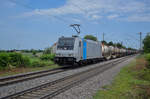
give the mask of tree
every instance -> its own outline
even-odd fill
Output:
[[[119,48],[122,48],[122,44],[118,43],[115,45]]]
[[[83,38],[86,39],[96,41],[97,41],[97,37],[96,37],[92,35],[87,35]]]
[[[143,41],[144,47],[143,48],[145,53],[150,53],[150,35],[147,35]]]
[[[125,48],[127,47],[122,45],[122,48],[127,49]]]
[[[130,47],[126,49],[130,50],[134,50]]]
[[[107,42],[105,41],[101,41],[102,44],[107,45]]]
[[[113,42],[111,41],[107,44],[110,46],[114,46]]]

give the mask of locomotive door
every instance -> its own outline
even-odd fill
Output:
[[[81,44],[82,46],[81,41],[79,41],[79,45],[78,54],[79,57],[78,57],[81,61],[82,57],[82,48]]]

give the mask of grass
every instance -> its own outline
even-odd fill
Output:
[[[129,64],[127,65],[129,66],[124,67],[116,77],[111,85],[107,85],[102,87],[102,90],[99,90],[95,95],[93,98],[96,99],[150,99],[150,80],[149,80],[146,78],[150,78],[150,73],[148,69],[146,68],[146,64],[147,64],[143,56],[140,56]],[[146,79],[144,79],[145,77]],[[147,76],[149,77],[146,77]]]
[[[37,67],[23,68],[15,68],[7,70],[0,71],[0,77],[8,76],[22,73],[32,72],[36,71],[45,70],[56,68],[60,67],[57,65],[51,65],[51,66]]]

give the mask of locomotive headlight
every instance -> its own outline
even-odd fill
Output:
[[[68,55],[72,57],[73,55],[74,54],[70,54]]]
[[[59,53],[57,53],[56,56],[61,56],[61,54]]]

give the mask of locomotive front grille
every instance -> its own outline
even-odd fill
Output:
[[[59,64],[68,64],[73,63],[77,60],[75,58],[71,57],[55,57],[54,61]]]

